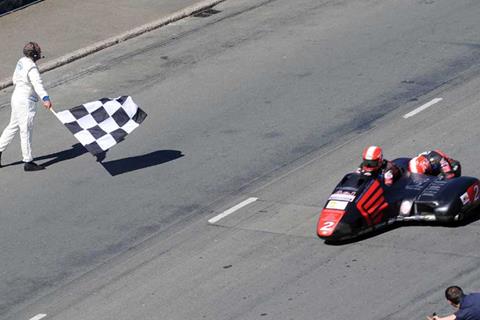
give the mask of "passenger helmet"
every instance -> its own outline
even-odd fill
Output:
[[[36,61],[40,59],[41,57],[41,49],[37,42],[29,42],[24,46],[23,50],[23,54],[27,57],[31,58],[34,61]]]
[[[375,171],[381,168],[383,163],[383,153],[381,148],[377,146],[370,146],[366,148],[365,148],[362,155],[362,170],[369,172]]]
[[[428,161],[430,161],[430,165],[432,172],[440,172],[442,169],[442,165],[441,163],[442,159],[448,159],[448,157],[442,150],[438,149],[436,149],[436,150],[428,152]]]
[[[413,158],[409,161],[409,171],[413,173],[426,174],[431,171],[431,165],[429,159],[424,155],[422,154],[418,156]]]

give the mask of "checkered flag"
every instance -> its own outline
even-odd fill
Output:
[[[130,96],[122,96],[115,99],[104,98],[99,100],[87,103],[55,114],[60,121],[66,126],[86,149],[94,155],[96,155],[108,150],[123,139],[143,122],[147,114],[137,106]]]

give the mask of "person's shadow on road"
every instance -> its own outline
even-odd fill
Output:
[[[40,161],[48,159],[52,159],[44,163],[41,164],[46,167],[47,167],[59,162],[69,160],[75,158],[89,152],[79,143],[72,145],[71,149],[64,150],[59,152],[46,155],[38,157],[35,158],[34,161]]]
[[[106,152],[100,154],[96,156],[96,161],[102,165],[111,176],[115,176],[121,174],[165,163],[179,158],[184,156],[181,151],[175,150],[159,150],[147,154],[130,157],[104,162],[106,156]],[[48,167],[59,162],[72,159],[89,152],[79,143],[73,145],[70,149],[46,155],[35,157],[34,161],[39,161],[51,159],[45,163],[41,163],[43,166]],[[12,163],[4,166],[10,166],[24,163],[19,161]]]
[[[76,144],[72,145],[71,149],[64,150],[59,152],[41,156],[36,157],[33,159],[36,163],[43,160],[52,159],[42,164],[43,166],[47,167],[59,162],[75,158],[88,152],[80,143]],[[18,161],[8,164],[4,165],[4,167],[9,166],[19,165],[24,163],[22,161]]]

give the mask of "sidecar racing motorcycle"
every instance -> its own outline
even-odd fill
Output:
[[[402,170],[402,176],[391,186],[385,185],[381,179],[355,172],[346,174],[330,195],[320,215],[317,226],[317,233],[319,237],[330,242],[343,241],[404,221],[437,221],[443,223],[452,223],[457,222],[476,212],[475,208],[480,204],[480,183],[478,179],[473,177],[461,176],[446,180],[441,177],[412,173],[407,170],[409,158],[400,158],[392,161]]]

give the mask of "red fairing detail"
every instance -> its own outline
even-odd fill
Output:
[[[346,212],[342,210],[328,209],[323,209],[320,216],[317,226],[317,232],[318,236],[323,237],[327,237],[331,235],[345,213]]]
[[[376,224],[380,222],[383,216],[383,211],[389,206],[383,195],[383,189],[378,181],[374,180],[370,186],[357,202],[357,208],[367,221],[369,225]]]
[[[368,198],[370,199],[365,199],[365,208],[370,208],[370,210],[367,209],[368,212],[371,213],[371,209],[377,208],[378,204],[377,202],[380,200],[383,200],[383,190],[382,188],[378,188],[374,191],[372,190],[373,195]]]
[[[480,198],[480,191],[479,182],[477,181],[467,189],[467,192],[470,203],[473,203],[479,200]]]

